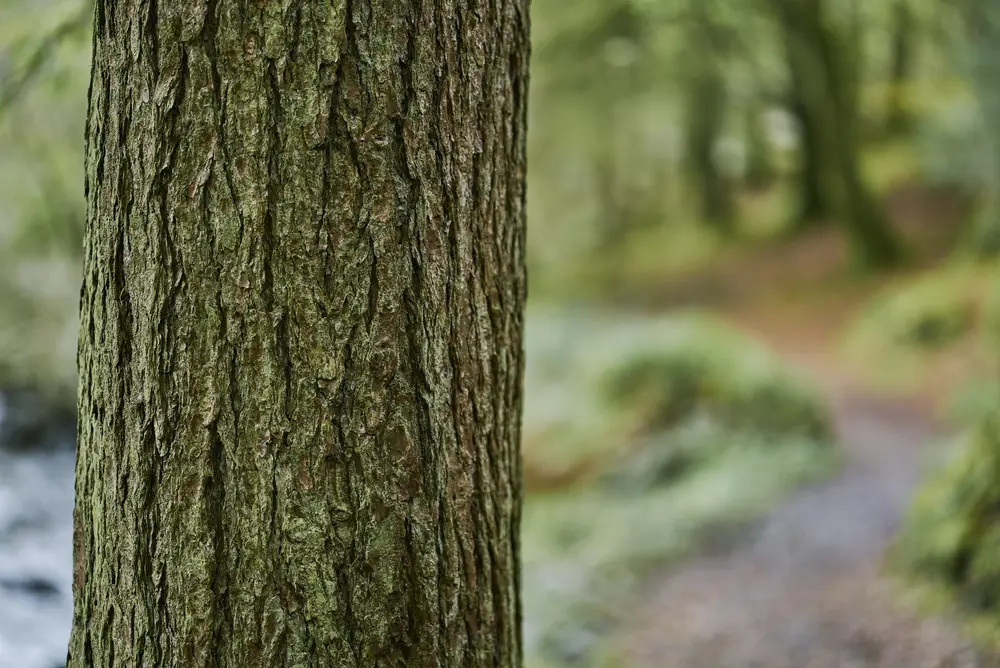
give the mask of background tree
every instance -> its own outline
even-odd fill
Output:
[[[987,149],[979,185],[979,201],[972,219],[968,246],[974,255],[988,258],[996,256],[1000,251],[1000,161],[1000,96],[996,85],[1000,77],[1000,55],[995,45],[1000,32],[1000,9],[990,3],[974,2],[970,0],[959,4],[965,30],[960,59],[969,74],[978,106],[982,129],[978,138]]]
[[[814,108],[807,103],[806,89],[809,75],[803,62],[799,59],[795,37],[797,28],[794,22],[794,14],[780,4],[778,6],[782,36],[789,75],[787,106],[796,120],[798,128],[800,163],[798,173],[798,206],[792,222],[793,231],[798,231],[810,227],[831,215],[833,208],[824,187],[830,167],[828,157],[823,152],[822,119],[817,117]]]
[[[891,38],[892,47],[888,80],[888,94],[885,130],[887,135],[892,136],[903,134],[910,130],[913,120],[912,112],[907,103],[908,88],[913,72],[916,56],[915,50],[919,42],[918,28],[911,5],[910,0],[898,0],[893,4],[892,15]]]
[[[87,139],[87,220],[79,359],[80,386],[74,571],[75,611],[68,666],[234,666],[316,666],[501,667],[521,664],[518,539],[521,494],[519,449],[522,364],[524,144],[528,43],[528,2],[475,2],[452,8],[415,2],[256,4],[98,1]]]
[[[725,60],[728,47],[726,34],[718,29],[706,11],[706,6],[697,8],[691,20],[689,42],[691,50],[700,54],[692,63],[685,86],[688,97],[687,122],[687,155],[691,174],[696,188],[700,218],[722,234],[729,235],[733,233],[735,211],[730,184],[719,168],[716,151],[727,117],[727,100]]]
[[[791,69],[802,68],[797,75],[802,94],[802,113],[810,116],[817,148],[827,169],[821,180],[824,200],[830,202],[846,232],[857,264],[867,268],[891,265],[901,260],[902,250],[889,225],[888,219],[863,178],[859,162],[860,118],[858,113],[859,55],[845,45],[845,41],[832,26],[828,8],[822,0],[776,0],[775,6],[789,43],[789,65]]]

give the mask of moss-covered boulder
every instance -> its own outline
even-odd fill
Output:
[[[988,277],[979,266],[957,265],[932,271],[918,279],[895,285],[875,296],[861,314],[848,334],[847,343],[855,352],[875,358],[890,354],[910,353],[935,350],[952,344],[973,331],[978,323]]]
[[[629,449],[602,478],[616,489],[643,489],[668,483],[720,455],[726,449],[750,442],[782,443],[791,440],[813,446],[833,440],[830,416],[817,392],[759,344],[714,321],[700,318],[684,323],[679,335],[637,349],[634,354],[611,367],[602,379],[601,391],[615,409],[632,415],[635,434]]]
[[[648,431],[672,427],[702,413],[730,429],[755,432],[779,437],[802,436],[823,439],[830,435],[829,419],[820,399],[812,389],[750,341],[743,341],[731,347],[711,349],[695,339],[675,343],[656,349],[643,351],[610,372],[607,381],[608,398],[620,405],[629,405],[646,413]]]
[[[938,586],[951,593],[956,601],[970,613],[989,612],[1000,628],[1000,530],[1000,429],[1000,416],[990,415],[959,441],[951,459],[925,483],[916,496],[890,552],[890,561],[897,569],[923,583]]]

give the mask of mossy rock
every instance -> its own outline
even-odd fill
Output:
[[[52,398],[30,390],[4,390],[0,399],[2,403],[2,420],[0,420],[0,449],[17,452],[36,451],[42,449],[58,449],[75,446],[76,420],[75,407],[66,403],[53,402]]]
[[[974,322],[973,308],[961,294],[957,294],[946,287],[932,284],[928,286],[918,286],[911,291],[903,292],[875,303],[872,309],[878,312],[883,320],[888,342],[917,348],[932,349],[947,345],[961,337],[970,330]]]
[[[848,343],[857,349],[874,356],[888,352],[931,351],[950,345],[972,332],[978,322],[984,287],[982,272],[970,267],[953,267],[935,271],[912,282],[892,288],[875,297],[863,312],[849,335]]]
[[[634,494],[673,483],[692,473],[696,468],[709,462],[723,451],[726,446],[736,439],[733,433],[719,429],[718,425],[702,415],[686,422],[680,426],[646,438],[637,443],[629,453],[613,463],[600,477],[601,483],[611,491],[622,494]]]
[[[830,417],[817,393],[784,367],[782,363],[748,339],[727,335],[730,340],[722,342],[718,336],[709,336],[706,340],[690,339],[642,351],[609,371],[603,388],[610,401],[624,408],[641,412],[648,432],[672,428],[699,414],[705,414],[722,426],[736,431],[757,433],[778,438],[803,436],[821,441],[829,438],[832,432]]]
[[[955,456],[920,488],[905,519],[903,527],[890,551],[890,562],[898,569],[919,578],[943,585],[952,593],[955,601],[971,612],[993,611],[1000,602],[1000,484],[1000,425],[996,417],[990,416],[959,443]]]

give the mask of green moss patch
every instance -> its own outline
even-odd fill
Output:
[[[805,382],[793,375],[765,351],[752,342],[720,329],[716,324],[699,321],[689,323],[683,335],[663,345],[642,350],[609,372],[605,391],[617,405],[636,407],[645,414],[646,428],[652,430],[674,427],[699,414],[729,429],[780,437],[802,436],[819,440],[830,436],[830,425],[825,411],[818,397]]]
[[[979,292],[974,272],[956,268],[933,272],[914,281],[888,290],[875,298],[861,316],[856,334],[877,346],[902,347],[909,349],[935,349],[949,344],[968,333],[976,322]]]

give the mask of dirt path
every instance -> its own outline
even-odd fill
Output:
[[[869,369],[849,364],[836,352],[840,335],[870,297],[893,277],[881,276],[862,281],[845,280],[841,272],[845,259],[845,245],[831,228],[784,243],[738,252],[728,261],[666,286],[664,294],[679,296],[674,301],[708,307],[764,340],[791,363],[802,368],[828,391],[846,461],[843,471],[827,482],[795,493],[754,526],[651,582],[620,642],[626,667],[652,668],[1000,668],[1000,660],[977,655],[945,619],[923,617],[904,607],[881,572],[882,556],[922,475],[924,454],[944,437],[930,417],[976,362],[961,346],[930,365],[909,400],[873,391]],[[915,274],[936,263],[955,241],[946,237],[962,199],[920,188],[900,188],[886,203],[895,224],[922,256]]]
[[[795,494],[726,551],[698,558],[655,582],[623,642],[628,664],[637,667],[690,668],[966,668],[1000,665],[975,654],[945,621],[921,618],[901,608],[879,572],[883,550],[900,519],[921,471],[921,452],[939,436],[920,407],[843,393],[833,397],[838,428],[848,461],[843,471],[831,481]]]

